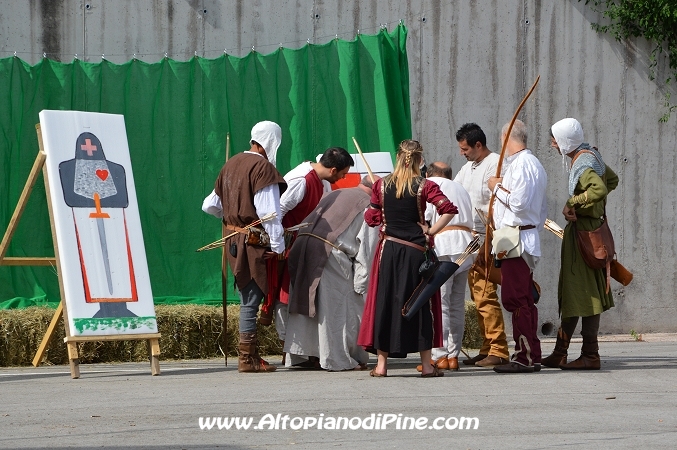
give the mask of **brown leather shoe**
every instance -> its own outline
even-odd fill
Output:
[[[422,372],[422,366],[420,363],[416,368],[418,372]],[[430,362],[431,365],[434,366],[437,364],[434,360],[431,359]],[[442,359],[441,357],[440,362]],[[446,362],[446,357],[445,360]]]
[[[310,356],[309,356],[307,360],[300,363],[298,363],[291,366],[294,368],[306,369],[315,370],[322,370],[319,359],[318,357]]]
[[[567,364],[561,365],[560,368],[564,370],[600,370],[601,366],[600,357],[598,351],[599,349],[597,335],[591,337],[585,336],[583,338],[583,342],[581,350],[581,356],[577,359]]]
[[[567,363],[567,352],[561,352],[555,349],[552,354],[547,357],[542,359],[541,364],[546,367],[553,368],[558,368],[562,365]]]
[[[438,359],[433,365],[437,367],[440,370],[449,370],[449,363],[447,358],[443,356],[443,358]]]
[[[257,338],[256,333],[240,333],[238,365],[238,371],[242,373],[271,372],[275,371],[276,367],[271,365],[259,356],[257,346]]]
[[[542,360],[541,363],[544,367],[557,368],[567,363],[568,349],[570,342],[570,336],[567,336],[561,327],[558,330],[556,343],[552,354]]]
[[[243,373],[274,372],[277,367],[270,364],[266,361],[261,358],[256,359],[255,357],[251,356],[246,357],[240,356],[238,360],[238,372]]]
[[[534,366],[526,366],[515,362],[511,362],[507,364],[498,365],[493,368],[494,371],[498,373],[533,373],[535,370]]]
[[[490,355],[480,361],[479,361],[474,365],[481,367],[489,368],[508,364],[509,362],[507,359],[498,357],[493,355]]]
[[[564,370],[600,370],[601,366],[600,358],[598,353],[585,353],[587,354],[582,354],[579,358],[567,364],[563,364],[558,367]]]
[[[459,370],[458,359],[457,357],[449,357],[447,358],[448,370],[458,371]]]
[[[478,355],[472,358],[466,359],[462,361],[464,365],[472,366],[476,365],[476,363],[486,358],[489,355],[479,354]]]

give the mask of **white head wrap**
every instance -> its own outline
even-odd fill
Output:
[[[584,141],[584,134],[580,123],[576,119],[570,118],[565,118],[555,123],[551,128],[552,133],[562,155],[566,155],[577,149]]]
[[[268,160],[274,165],[276,165],[276,154],[281,142],[281,129],[279,125],[271,121],[263,121],[256,124],[251,131],[251,141],[254,141],[261,145],[264,149]]]
[[[566,155],[576,150],[583,142],[584,137],[582,128],[580,124],[576,119],[570,118],[566,118],[557,122],[550,128],[562,156],[562,164],[564,171],[569,172],[570,170],[570,162]]]

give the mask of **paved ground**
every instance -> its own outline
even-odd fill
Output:
[[[485,369],[466,368],[438,379],[420,379],[415,371],[416,359],[393,361],[387,378],[370,378],[367,372],[333,373],[281,369],[273,374],[238,374],[233,360],[226,369],[222,360],[162,362],[162,376],[151,377],[146,364],[82,365],[82,379],[71,381],[67,367],[0,368],[0,448],[133,448],[137,449],[250,448],[277,448],[312,449],[325,448],[394,449],[581,448],[677,448],[677,342],[674,335],[644,335],[641,343],[625,337],[607,337],[601,345],[603,362],[601,371],[572,373],[548,368],[536,374],[500,375]],[[385,416],[396,421],[379,430],[321,430],[311,421],[322,418],[324,425],[331,424],[331,418],[353,418],[352,425],[372,416],[381,422]],[[199,417],[253,417],[250,430],[200,430]],[[286,430],[252,430],[266,414],[289,416]],[[423,430],[397,430],[397,417],[428,418]],[[450,429],[461,417],[478,419],[478,429]],[[309,429],[291,430],[303,420],[308,420]],[[554,344],[552,340],[543,344],[544,354],[548,355]],[[573,354],[577,354],[581,343],[572,343]]]

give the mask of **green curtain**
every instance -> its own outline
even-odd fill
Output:
[[[260,120],[274,120],[282,126],[282,143],[277,155],[277,167],[282,174],[332,146],[341,146],[354,153],[351,137],[355,136],[364,150],[394,152],[399,141],[411,137],[406,30],[402,24],[391,32],[382,29],[377,35],[359,35],[354,41],[334,40],[323,45],[307,45],[300,49],[279,49],[268,55],[253,52],[243,58],[224,55],[216,59],[193,58],[185,63],[167,59],[151,64],[136,60],[118,65],[106,61],[61,63],[46,59],[32,66],[15,57],[0,59],[0,233],[4,234],[38,150],[35,128],[40,110],[73,110],[122,114],[125,120],[152,287],[156,303],[192,303],[215,304],[221,303],[220,250],[198,253],[194,250],[221,237],[220,221],[201,212],[202,199],[213,190],[214,182],[224,162],[226,134],[231,133],[231,155],[249,149],[250,128]],[[0,267],[0,309],[50,304],[55,307],[60,299],[56,270],[49,267]],[[54,256],[43,181],[40,175],[6,256]],[[238,302],[231,275],[229,302]]]

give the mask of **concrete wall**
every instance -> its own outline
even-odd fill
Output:
[[[458,153],[453,133],[464,122],[475,121],[486,130],[491,149],[498,150],[498,129],[511,118],[514,108],[538,74],[542,82],[521,115],[530,129],[529,145],[544,164],[549,176],[548,196],[550,217],[563,224],[561,212],[566,196],[566,178],[559,155],[549,148],[548,126],[561,118],[574,116],[582,122],[589,143],[599,146],[606,160],[620,176],[620,186],[609,198],[608,213],[615,235],[619,259],[635,274],[635,281],[626,288],[613,284],[616,307],[602,317],[602,331],[619,333],[660,331],[677,332],[675,221],[677,194],[673,188],[677,153],[677,116],[661,125],[666,61],[660,61],[657,81],[648,81],[649,44],[641,39],[624,44],[593,31],[589,25],[601,18],[580,1],[499,0],[456,1],[356,0],[113,0],[34,0],[26,1],[0,0],[0,58],[15,54],[33,64],[46,52],[50,58],[70,61],[76,53],[81,60],[98,61],[102,54],[111,61],[122,62],[134,57],[153,63],[165,55],[182,61],[195,55],[212,59],[225,52],[243,56],[253,47],[266,54],[281,44],[292,49],[310,43],[323,43],[336,36],[350,40],[358,31],[373,34],[384,23],[390,30],[402,18],[409,29],[408,47],[414,137],[423,143],[429,161],[440,159],[451,163],[456,172],[465,161]],[[547,231],[541,237],[545,254],[535,275],[545,291],[539,307],[541,322],[558,323],[556,294],[559,265],[559,241]]]

